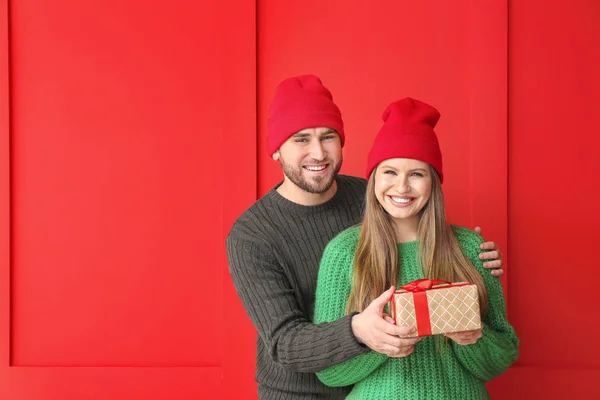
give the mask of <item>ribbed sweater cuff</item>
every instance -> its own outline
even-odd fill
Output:
[[[345,324],[345,328],[340,333],[341,337],[340,338],[342,343],[344,347],[344,353],[352,354],[354,356],[367,353],[370,351],[370,348],[364,344],[360,343],[353,333],[352,328],[352,320],[353,316],[358,314],[358,312],[354,312],[342,318]]]

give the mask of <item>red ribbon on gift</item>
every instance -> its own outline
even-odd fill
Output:
[[[431,280],[424,278],[423,279],[419,279],[409,283],[401,286],[400,288],[411,292],[418,292],[427,290],[431,289],[435,285],[443,283],[451,285],[451,282],[443,280]]]
[[[404,285],[399,288],[409,292],[412,292],[418,331],[418,336],[428,336],[432,335],[427,295],[426,290],[439,289],[440,288],[434,288],[435,285],[445,284],[442,288],[456,287],[468,285],[468,283],[452,284],[451,282],[443,280],[430,280],[425,278],[423,279],[419,279]],[[396,302],[392,302],[394,317],[396,314],[395,306]]]

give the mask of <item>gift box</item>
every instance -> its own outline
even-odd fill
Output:
[[[397,326],[415,326],[418,331],[405,337],[427,336],[446,333],[457,332],[481,329],[480,307],[478,293],[476,285],[464,282],[452,283],[447,281],[437,280],[420,279],[402,286],[394,293],[391,301],[390,310]]]

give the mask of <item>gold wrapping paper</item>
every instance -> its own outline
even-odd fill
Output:
[[[434,286],[430,289],[425,291],[427,298],[427,304],[429,311],[429,319],[432,335],[481,329],[480,310],[477,287],[471,284],[453,287],[452,285],[465,284],[460,282],[450,285],[446,284]],[[400,289],[395,292],[391,300],[390,311],[398,326],[414,326],[419,330],[413,292]],[[421,334],[417,331],[406,337],[427,336]],[[426,329],[425,325],[420,329]]]

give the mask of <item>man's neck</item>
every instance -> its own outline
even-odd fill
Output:
[[[329,189],[323,193],[311,193],[304,190],[297,186],[286,178],[282,184],[277,188],[277,192],[283,197],[292,202],[306,206],[313,206],[322,204],[330,200],[334,196],[337,191],[337,184],[336,179]]]

